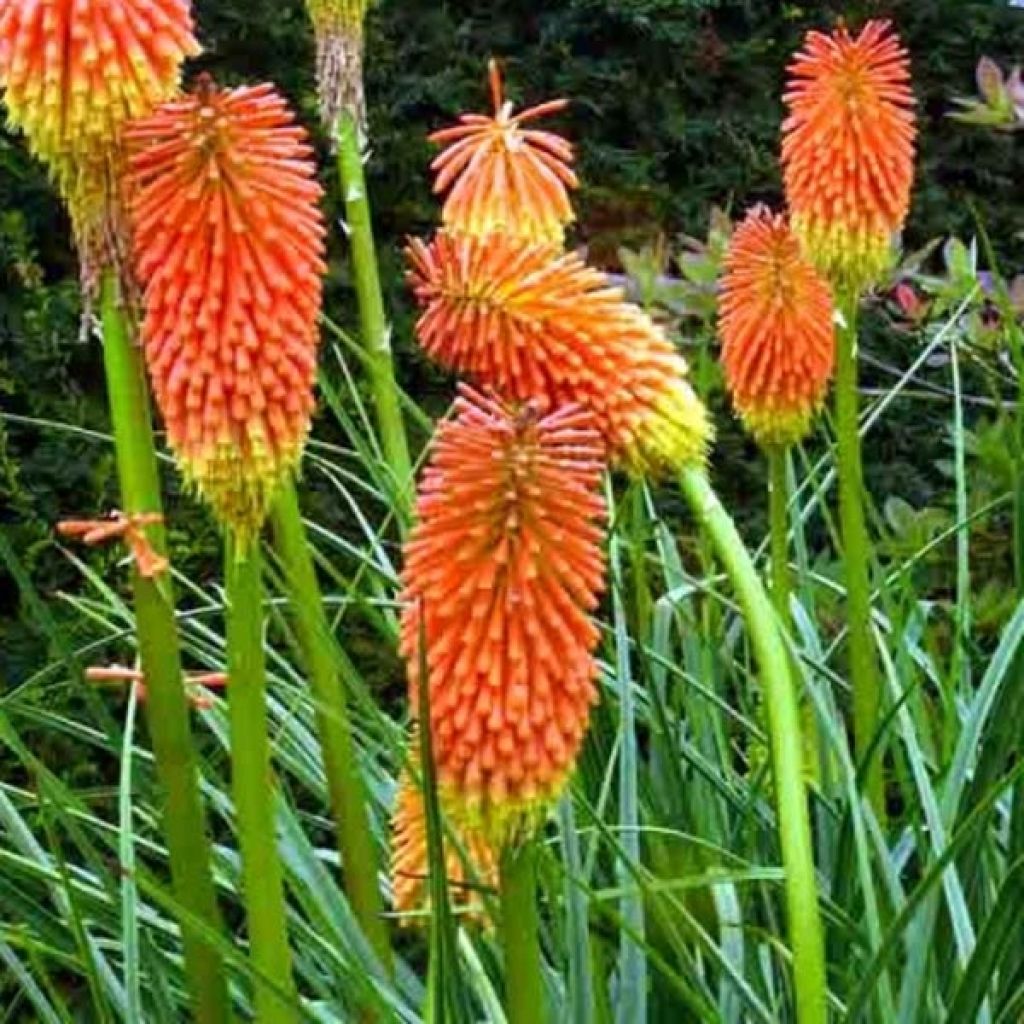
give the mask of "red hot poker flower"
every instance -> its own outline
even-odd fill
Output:
[[[132,208],[139,276],[145,288],[145,315],[142,336],[147,364],[172,447],[185,474],[210,503],[221,521],[246,537],[259,528],[278,484],[297,467],[309,426],[313,400],[325,230],[318,204],[321,195],[306,134],[271,85],[222,90],[204,79],[195,93],[167,105],[127,129],[134,194]]]
[[[565,226],[575,219],[567,191],[578,184],[570,165],[574,157],[570,144],[558,134],[521,127],[524,123],[566,108],[566,100],[553,100],[514,114],[512,105],[504,100],[500,73],[496,62],[492,60],[488,68],[495,115],[464,114],[459,117],[459,125],[435,132],[429,139],[447,146],[431,165],[436,174],[434,193],[450,192],[443,208],[443,223],[452,231],[481,237],[496,231],[541,242],[562,242]]]
[[[110,232],[120,227],[116,214],[121,129],[128,119],[148,114],[155,104],[171,97],[177,89],[183,60],[199,53],[187,0],[0,0],[0,85],[4,88],[10,122],[25,133],[31,151],[46,163],[71,212],[86,275]],[[107,217],[114,217],[114,225],[103,223]]]
[[[543,416],[530,406],[517,411],[462,387],[454,419],[440,425],[417,500],[418,523],[405,546],[401,649],[407,664],[413,701],[418,696],[421,656],[428,667],[433,750],[442,797],[498,844],[558,795],[570,775],[588,724],[590,706],[596,701],[594,648],[599,634],[590,617],[603,586],[601,474],[603,447],[588,413],[564,408]]]
[[[712,431],[705,410],[687,381],[687,363],[649,317],[625,299],[602,273],[586,266],[578,256],[503,235],[475,238],[440,234],[428,245],[416,239],[409,244],[410,282],[423,311],[416,329],[422,346],[435,360],[514,401],[536,400],[549,409],[571,402],[591,411],[614,457],[633,470],[663,474],[704,459]]]
[[[834,363],[835,334],[832,299],[828,285],[802,255],[799,243],[782,215],[773,215],[766,207],[757,207],[748,214],[731,239],[721,290],[718,327],[722,343],[722,360],[727,386],[742,421],[758,442],[765,445],[794,443],[805,436],[827,390]]]
[[[915,122],[907,54],[887,21],[869,21],[855,39],[843,25],[830,35],[812,31],[790,66],[790,81],[784,100],[790,113],[783,126],[782,158],[787,197],[795,228],[813,261],[837,286],[859,290],[876,282],[888,269],[892,234],[900,230],[907,216],[914,171]]]

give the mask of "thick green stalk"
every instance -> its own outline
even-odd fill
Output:
[[[378,881],[378,868],[365,788],[358,771],[348,707],[331,630],[326,614],[295,486],[290,483],[283,487],[272,512],[275,542],[289,588],[296,631],[298,635],[315,704],[317,723],[346,889],[353,911],[374,951],[388,970],[392,968],[392,955]]]
[[[267,709],[261,564],[258,542],[241,549],[230,539],[226,546],[227,633],[232,786],[242,866],[242,875],[252,966],[263,977],[255,980],[256,1019],[261,1024],[288,1024],[299,1021],[292,972],[291,952],[288,943],[283,874],[277,847],[274,803],[277,795],[273,783]]]
[[[390,341],[390,328],[386,318],[379,276],[372,225],[371,210],[363,167],[361,136],[357,122],[350,112],[344,111],[340,116],[338,130],[338,169],[344,200],[360,320],[361,334],[383,451],[400,494],[407,498],[410,493],[412,469],[394,369]]]
[[[506,1011],[509,1024],[542,1024],[547,1018],[544,1004],[536,886],[536,848],[534,840],[530,839],[521,844],[509,843],[503,850],[500,862],[500,935],[504,954],[506,974]]]
[[[175,899],[188,914],[215,932],[222,929],[211,868],[211,852],[199,787],[199,776],[190,726],[171,588],[167,577],[160,581],[143,577],[136,571],[133,575],[134,602],[140,659],[147,686],[146,712],[158,779],[164,796],[162,815]],[[112,274],[103,281],[102,307],[103,345],[109,404],[114,435],[123,511],[127,514],[163,512],[144,365],[119,303],[119,288]],[[230,1005],[222,955],[183,920],[182,931],[187,984],[196,1020],[202,1024],[220,1024],[230,1019]],[[165,550],[164,531],[158,527],[148,529],[149,541],[160,554]]]
[[[771,551],[771,578],[772,596],[780,622],[789,623],[789,603],[791,588],[791,575],[789,565],[788,538],[788,506],[787,451],[785,447],[774,445],[767,452],[769,468],[770,547]]]
[[[681,490],[711,540],[735,590],[746,619],[748,634],[758,662],[767,715],[781,849],[785,874],[788,922],[799,1024],[825,1024],[827,999],[823,934],[809,818],[808,795],[803,772],[803,747],[799,706],[789,658],[772,605],[751,558],[732,521],[700,468],[692,467],[681,472]]]
[[[853,729],[856,755],[862,771],[866,766],[866,791],[877,815],[883,815],[885,808],[882,760],[876,749],[871,765],[862,764],[873,744],[880,719],[881,690],[871,631],[870,548],[865,518],[863,472],[859,425],[859,406],[857,352],[857,296],[840,297],[843,320],[837,335],[837,366],[835,388],[840,524],[842,537],[844,574],[847,596],[848,655],[853,701]]]

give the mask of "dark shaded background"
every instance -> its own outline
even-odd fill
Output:
[[[581,179],[579,240],[603,266],[614,267],[617,250],[681,232],[704,236],[711,203],[739,209],[754,200],[780,201],[776,153],[784,66],[808,27],[827,27],[841,14],[854,24],[870,15],[894,18],[911,52],[923,127],[919,175],[907,242],[913,248],[938,235],[973,233],[976,215],[987,225],[1003,263],[1020,268],[1019,201],[1024,159],[1017,137],[967,129],[945,119],[952,95],[973,93],[973,68],[982,53],[1008,64],[1024,54],[1024,13],[1003,2],[967,3],[951,0],[847,4],[797,4],[720,0],[499,0],[441,4],[428,0],[385,0],[370,16],[367,72],[374,154],[369,170],[387,291],[393,308],[402,379],[416,396],[443,400],[448,383],[423,364],[410,342],[410,312],[400,277],[400,243],[406,233],[427,231],[438,216],[425,173],[432,151],[424,136],[458,112],[486,106],[485,58],[502,57],[511,97],[525,103],[564,94],[574,102],[560,124],[578,144]],[[52,641],[31,592],[14,585],[14,574],[33,581],[36,595],[73,631],[76,622],[52,596],[75,583],[76,573],[53,546],[51,524],[62,515],[99,513],[115,502],[114,466],[107,448],[84,435],[26,419],[103,431],[106,420],[98,349],[76,342],[78,307],[74,260],[63,213],[18,139],[3,133],[0,142],[0,402],[6,415],[0,422],[0,680],[12,684],[46,661]],[[198,0],[196,11],[207,56],[197,63],[227,82],[269,77],[280,83],[312,126],[315,122],[310,33],[300,0]],[[872,483],[916,499],[929,499],[929,456],[942,427],[917,417],[895,423],[872,452]],[[205,515],[184,497],[174,504],[172,539],[176,561],[199,578],[217,574],[216,539]],[[340,321],[352,324],[354,312],[346,261],[336,233],[329,287],[330,307]],[[732,457],[756,459],[727,428],[723,442]],[[892,346],[892,361],[903,363],[905,354]],[[317,512],[329,521],[334,512],[326,505]]]

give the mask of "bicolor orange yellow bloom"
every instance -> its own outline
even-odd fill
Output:
[[[421,664],[427,665],[433,749],[439,788],[446,803],[498,845],[557,797],[572,771],[596,697],[594,649],[600,635],[591,617],[603,587],[602,523],[605,509],[599,494],[604,449],[589,413],[570,406],[545,414],[528,405],[516,409],[462,387],[454,418],[439,427],[417,501],[418,522],[404,548],[401,648],[407,664],[412,702],[418,704]]]
[[[788,445],[804,438],[824,399],[833,370],[835,351],[834,312],[830,287],[801,253],[800,244],[782,215],[773,215],[766,207],[754,208],[733,235],[726,260],[720,295],[718,324],[726,383],[736,409],[748,430],[761,445]]]
[[[662,331],[599,272],[573,254],[563,254],[555,247],[495,234],[482,238],[439,233],[429,245],[414,239],[409,245],[410,282],[423,311],[416,328],[423,347],[435,360],[514,401],[536,400],[549,410],[571,402],[592,412],[613,457],[637,472],[665,473],[704,460],[712,431],[706,412],[687,381],[687,364]]]
[[[489,64],[490,84],[494,107],[494,115],[461,114],[458,125],[434,133],[429,139],[447,146],[431,165],[436,174],[434,193],[449,192],[443,208],[443,224],[452,231],[481,237],[496,231],[540,242],[562,242],[565,226],[575,219],[567,190],[578,185],[571,167],[573,153],[571,145],[562,137],[550,132],[523,128],[524,123],[565,108],[566,100],[549,101],[514,114],[512,105],[504,99],[500,74],[496,61]]]
[[[790,67],[790,79],[784,98],[789,114],[783,126],[782,158],[787,197],[794,227],[814,262],[838,287],[858,291],[880,280],[891,262],[892,236],[901,229],[908,212],[914,170],[915,122],[908,56],[887,21],[869,21],[856,38],[842,25],[830,35],[812,31]]]
[[[136,243],[138,276],[144,287],[145,313],[142,334],[145,356],[170,443],[185,474],[211,504],[219,519],[245,539],[260,527],[277,486],[297,466],[309,426],[313,403],[325,230],[318,204],[321,193],[307,136],[272,85],[219,90],[205,77],[194,94],[160,107],[152,116],[133,123],[126,132],[134,192],[131,210]]]
[[[348,111],[362,128],[365,124],[365,101],[363,81],[364,21],[370,0],[306,0],[316,39],[318,95],[322,120],[327,131],[333,136],[342,113]]]
[[[111,227],[103,222],[116,202],[121,130],[127,119],[147,114],[159,102],[171,97],[178,89],[182,60],[197,53],[188,0],[0,0],[0,84],[4,89],[10,123],[25,133],[31,151],[46,163],[71,212],[84,263],[96,255]]]
[[[419,782],[410,769],[401,773],[392,821],[392,849],[391,868],[393,903],[403,925],[424,923],[430,910],[427,829],[423,795]],[[442,804],[441,809],[446,824],[445,849],[446,874],[453,908],[459,915],[479,923],[487,922],[482,892],[484,888],[497,889],[497,854],[480,829],[458,819],[457,808]],[[410,744],[410,767],[418,771],[418,731],[414,729]]]

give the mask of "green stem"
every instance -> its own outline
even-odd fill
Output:
[[[142,577],[136,570],[133,575],[134,602],[140,659],[147,686],[146,712],[158,779],[164,795],[163,818],[174,896],[183,909],[182,931],[187,985],[196,1020],[202,1024],[220,1024],[230,1019],[230,1006],[223,959],[217,948],[186,922],[186,915],[216,933],[222,928],[211,868],[211,851],[200,794],[198,770],[190,725],[172,593],[167,576],[160,580]],[[106,275],[102,286],[103,351],[123,510],[126,514],[163,513],[145,370],[119,302],[119,287],[113,275]],[[158,526],[148,529],[149,540],[158,554],[165,551],[164,530]]]
[[[344,200],[360,319],[361,335],[366,354],[369,377],[384,454],[403,501],[409,498],[412,473],[410,456],[395,377],[390,341],[390,329],[385,314],[372,226],[371,210],[364,173],[361,134],[357,123],[351,112],[345,110],[340,116],[338,130],[338,169]]]
[[[283,875],[276,842],[275,806],[276,794],[273,782],[266,696],[266,673],[263,640],[263,609],[260,551],[256,542],[240,550],[232,538],[226,545],[227,634],[232,788],[236,815],[252,965],[258,975],[255,985],[256,1020],[262,1024],[287,1024],[298,1021],[297,1002],[292,975],[291,953],[288,943]]]
[[[536,885],[536,842],[531,839],[519,845],[510,842],[503,850],[500,862],[500,932],[506,967],[506,1011],[509,1024],[540,1024],[547,1019],[544,1006]]]
[[[803,751],[799,706],[788,654],[771,603],[750,556],[731,519],[700,468],[690,466],[681,473],[681,490],[714,544],[718,556],[730,578],[746,618],[748,634],[759,664],[767,714],[781,849],[785,871],[788,920],[799,1024],[825,1024],[827,1001],[823,932],[815,871],[807,792],[803,771]]]
[[[344,872],[345,886],[353,911],[374,951],[389,971],[393,966],[389,935],[384,916],[378,880],[378,867],[365,787],[359,773],[347,701],[331,629],[327,618],[295,486],[289,482],[281,491],[272,511],[275,542],[290,590],[294,620],[314,698],[330,801],[337,829],[337,842]]]
[[[863,764],[873,743],[880,719],[881,691],[871,632],[870,548],[865,518],[863,473],[859,423],[859,402],[857,356],[857,298],[848,295],[839,302],[844,321],[838,332],[835,400],[838,452],[839,505],[847,602],[849,668],[853,699],[853,726],[855,749],[860,769],[866,772],[866,791],[877,815],[884,816],[885,804],[881,755],[876,750],[870,765]]]
[[[778,620],[784,630],[791,627],[790,597],[792,592],[792,575],[789,558],[789,516],[788,447],[772,446],[767,453],[769,469],[770,546],[771,552],[771,594]],[[816,785],[820,783],[821,770],[819,729],[813,701],[804,700],[801,705],[806,778]]]
[[[788,547],[788,507],[787,448],[776,445],[768,450],[771,566],[772,597],[780,621],[785,624],[789,622],[789,604],[791,589],[791,578]]]

